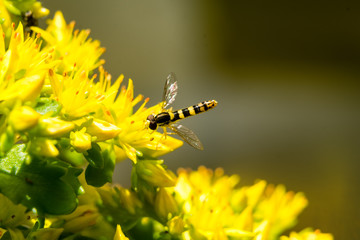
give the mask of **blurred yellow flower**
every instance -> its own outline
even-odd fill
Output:
[[[175,216],[175,217],[171,219],[168,223],[169,232],[174,235],[179,235],[183,233],[184,231],[184,221],[179,216]]]
[[[173,196],[167,192],[166,188],[160,187],[156,195],[154,204],[154,208],[155,212],[159,218],[166,221],[169,217],[171,218],[174,214],[178,213],[178,206]]]
[[[9,122],[13,127],[16,131],[22,131],[27,130],[33,127],[37,124],[40,117],[40,114],[38,113],[32,108],[28,106],[19,106],[21,107],[14,108],[12,112],[10,113],[9,118]]]
[[[114,235],[114,240],[128,240],[130,239],[126,237],[123,233],[121,229],[120,225],[117,225],[116,230],[115,237]]]
[[[291,232],[289,237],[285,236],[281,236],[280,239],[281,240],[332,240],[334,239],[332,235],[327,233],[321,233],[321,231],[319,230],[312,231],[311,229],[306,229],[298,233],[294,232]]]
[[[139,160],[135,166],[135,171],[136,169],[137,176],[149,184],[153,186],[162,187],[171,187],[175,185],[176,181],[176,177],[170,170],[164,169],[166,168],[162,165],[163,161],[161,160]]]
[[[33,18],[38,19],[46,16],[49,14],[49,10],[43,7],[41,3],[35,0],[23,0],[19,1],[9,0],[1,0],[0,3],[0,23],[6,32],[9,27],[13,22],[17,23],[22,20],[22,14],[26,12],[31,12]]]
[[[182,206],[182,212],[180,213],[188,230],[182,233],[192,239],[202,238],[207,239],[229,239],[232,237],[236,238],[255,239],[278,239],[279,235],[289,228],[293,226],[299,213],[304,209],[307,204],[307,200],[302,193],[295,194],[291,192],[286,192],[282,185],[277,186],[267,185],[265,181],[260,181],[252,186],[248,187],[236,188],[240,178],[236,175],[228,176],[223,174],[223,170],[219,168],[213,171],[204,167],[199,167],[198,171],[193,171],[179,170],[177,184],[173,189],[175,197],[179,205]]]

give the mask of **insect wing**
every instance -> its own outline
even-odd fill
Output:
[[[171,130],[177,134],[186,142],[193,147],[200,150],[203,150],[203,146],[199,139],[193,131],[182,125],[178,124],[172,124],[168,126]]]
[[[177,90],[178,88],[175,73],[173,73],[171,72],[168,76],[165,83],[163,95],[163,100],[162,98],[163,104],[163,109],[168,107],[169,105],[173,103],[177,94]]]

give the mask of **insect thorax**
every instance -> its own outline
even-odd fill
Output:
[[[160,113],[155,116],[155,120],[158,125],[161,126],[169,124],[171,119],[170,114],[167,112],[162,112]]]

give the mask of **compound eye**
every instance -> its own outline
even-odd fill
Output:
[[[149,129],[154,130],[158,129],[157,128],[157,123],[154,121],[150,121],[149,125]]]

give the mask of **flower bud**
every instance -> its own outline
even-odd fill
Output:
[[[41,115],[35,111],[35,110],[30,107],[26,106],[21,106],[16,108],[10,113],[9,118],[9,122],[16,131],[23,131],[29,129],[33,127],[37,124],[39,119]]]
[[[120,187],[116,188],[116,192],[117,191],[121,202],[123,207],[131,214],[136,214],[136,209],[138,208],[142,208],[142,203],[137,197],[135,193],[127,189]]]
[[[120,225],[117,225],[116,230],[115,237],[114,235],[114,240],[128,240],[130,239],[126,237],[122,231]]]
[[[81,205],[71,214],[64,217],[66,221],[63,227],[65,232],[70,232],[74,233],[79,232],[92,226],[95,225],[97,220],[99,216],[99,214],[96,210],[92,205]]]
[[[39,2],[35,2],[32,7],[33,16],[37,19],[47,16],[49,14],[49,10],[41,6],[43,5]]]
[[[70,143],[74,148],[76,151],[81,153],[91,149],[91,137],[88,133],[84,132],[86,131],[86,128],[84,128],[79,131],[71,132],[70,135]]]
[[[153,186],[146,184],[138,184],[137,189],[138,192],[141,197],[147,202],[151,204],[154,204],[156,192],[156,190]]]
[[[49,139],[43,138],[37,138],[31,142],[30,149],[31,152],[35,154],[47,157],[56,157],[59,153],[58,149],[55,147],[54,142],[54,141]]]
[[[178,216],[176,216],[170,220],[167,224],[169,228],[169,232],[172,234],[176,235],[180,235],[185,229],[184,228],[184,221]]]
[[[96,141],[103,141],[114,138],[115,137],[120,133],[121,129],[114,125],[102,120],[98,119],[93,119],[93,120],[90,126],[87,127],[87,134],[88,132],[91,136],[95,136],[97,137]]]
[[[0,101],[5,100],[15,99],[19,99],[23,101],[24,102],[29,101],[33,101],[39,95],[41,90],[44,83],[44,76],[42,75],[31,75],[33,76],[25,77],[17,81],[5,90],[2,93],[0,97]]]
[[[159,218],[163,220],[167,220],[169,216],[170,216],[177,213],[178,211],[178,205],[173,196],[168,193],[165,188],[161,187],[157,193],[154,205],[155,211]]]
[[[171,187],[175,185],[176,181],[176,177],[171,171],[167,170],[161,165],[162,161],[160,160],[140,160],[135,166],[136,168],[136,172],[139,177],[150,184],[154,186],[165,187]]]
[[[52,118],[48,117],[50,118],[41,118],[39,121],[40,135],[43,136],[49,137],[53,137],[55,138],[60,137],[74,129],[75,126],[73,122],[64,121],[58,118]]]

